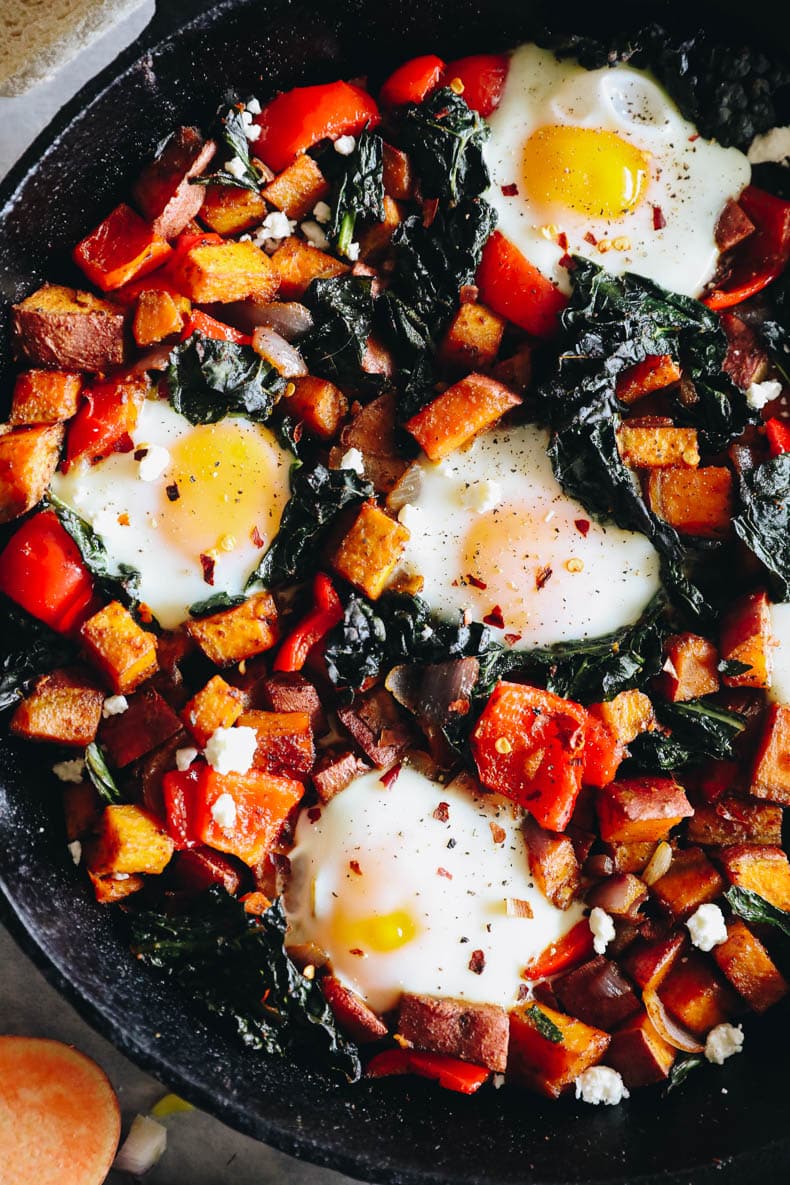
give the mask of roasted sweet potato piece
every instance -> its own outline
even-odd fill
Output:
[[[508,1016],[504,1009],[488,1004],[473,1003],[469,1001],[406,993],[401,998],[398,1022],[398,1036],[415,1048],[446,1054],[503,1073],[506,1067],[509,1037],[509,1025]]]
[[[667,426],[648,426],[626,422],[617,432],[618,449],[625,463],[635,469],[651,469],[677,466],[696,469],[700,460],[696,429]]]
[[[710,466],[698,469],[651,469],[647,485],[648,501],[653,512],[673,526],[680,534],[709,538],[722,538],[730,532],[734,505],[732,475],[728,468]]]
[[[183,728],[157,747],[152,749],[139,758],[130,773],[133,783],[139,786],[140,790],[138,797],[142,805],[157,816],[164,817],[165,811],[163,796],[162,780],[164,775],[176,768],[176,755],[179,749],[192,746],[192,739]]]
[[[712,804],[702,804],[696,807],[694,816],[688,821],[686,835],[691,843],[706,846],[729,845],[742,842],[764,844],[781,844],[782,830],[782,809],[777,805],[753,801],[728,794]]]
[[[343,578],[366,594],[372,600],[376,600],[383,592],[400,560],[405,544],[409,538],[409,531],[373,503],[368,502],[363,504],[354,522],[340,542],[331,559],[333,569]]]
[[[770,687],[772,637],[770,612],[767,594],[763,591],[757,591],[740,598],[732,604],[724,614],[721,625],[719,651],[723,661],[735,661],[746,664],[748,669],[742,673],[732,675],[724,674],[722,682],[728,687],[744,687],[765,688]]]
[[[510,1035],[507,1070],[508,1080],[531,1088],[551,1098],[556,1098],[586,1069],[602,1060],[610,1041],[609,1035],[600,1029],[589,1026],[548,1006],[530,1002],[510,1012]],[[560,1032],[561,1040],[555,1041],[545,1034],[546,1020]],[[535,1016],[536,1010],[543,1014],[543,1021]]]
[[[413,200],[414,195],[414,177],[410,159],[406,153],[399,149],[394,147],[385,141],[383,145],[383,180],[385,193],[396,200],[405,201]]]
[[[472,373],[449,388],[409,420],[405,426],[432,461],[439,461],[470,441],[501,418],[504,414],[520,404],[521,399],[502,384],[482,374]]]
[[[72,417],[77,410],[79,397],[83,380],[79,374],[60,370],[33,369],[19,373],[15,383],[9,420],[16,425],[53,424],[64,421]]]
[[[139,891],[144,887],[145,881],[143,876],[138,874],[123,874],[117,878],[112,875],[100,875],[88,868],[87,872],[93,888],[97,902],[101,904],[114,904]]]
[[[591,705],[588,710],[594,715],[598,717],[623,745],[627,745],[643,732],[655,730],[656,721],[652,703],[645,693],[634,689],[620,693],[611,700]]]
[[[659,998],[669,1013],[694,1035],[703,1036],[713,1027],[730,1019],[738,1011],[738,1000],[708,955],[694,950],[678,957],[662,981],[658,989]]]
[[[727,923],[728,936],[726,941],[714,947],[711,953],[720,970],[730,983],[755,1011],[764,1012],[788,993],[788,983],[771,959],[762,943],[742,920],[736,918]]]
[[[752,383],[761,381],[767,372],[769,360],[768,355],[755,330],[738,316],[735,312],[725,310],[720,313],[721,324],[728,339],[729,344],[722,368],[740,388],[747,389]]]
[[[641,362],[627,368],[620,373],[617,380],[616,392],[618,399],[627,404],[631,404],[653,391],[661,390],[679,381],[682,373],[677,363],[668,355],[650,355]]]
[[[103,719],[99,731],[99,739],[109,756],[113,765],[122,768],[143,756],[170,738],[181,732],[181,725],[178,717],[164,699],[153,688],[146,688],[131,697],[126,712]]]
[[[383,201],[383,212],[384,216],[381,221],[375,222],[364,230],[359,237],[359,258],[366,262],[376,260],[386,252],[390,245],[393,234],[402,221],[402,212],[397,203],[389,196],[385,194]]]
[[[370,770],[370,766],[349,749],[334,749],[325,752],[320,756],[311,777],[319,800],[326,805],[338,793],[347,787],[358,776]]]
[[[114,692],[118,694],[125,694],[134,690],[158,670],[156,640],[153,634],[142,629],[123,605],[116,601],[106,606],[87,620],[81,629],[81,638],[90,657],[107,678]]]
[[[682,787],[671,778],[657,776],[618,780],[598,791],[596,803],[601,838],[608,843],[628,843],[666,839],[669,833],[682,819],[694,813]]]
[[[86,781],[65,786],[63,792],[64,821],[67,840],[70,842],[83,839],[93,831],[104,805],[100,800],[97,790],[91,782]]]
[[[367,758],[378,768],[389,766],[398,759],[413,740],[413,734],[393,697],[381,686],[357,697],[353,706],[338,708],[338,718]]]
[[[513,354],[497,363],[494,367],[492,373],[494,378],[501,382],[512,391],[519,395],[526,394],[531,384],[533,365],[532,359],[533,347],[528,343],[522,343]]]
[[[386,393],[363,407],[354,407],[351,422],[342,430],[340,444],[330,452],[330,465],[337,467],[346,451],[354,447],[362,452],[365,460],[365,475],[378,493],[387,494],[391,492],[408,467],[408,462],[401,457],[396,441],[396,412],[394,395]]]
[[[720,252],[728,251],[753,233],[755,229],[754,225],[738,202],[730,197],[726,203],[719,217],[714,233],[716,244]]]
[[[303,423],[307,431],[323,440],[331,440],[337,435],[340,425],[348,410],[348,403],[344,393],[330,381],[312,376],[301,376],[293,380],[294,392],[285,395],[283,405],[291,415]]]
[[[166,239],[172,239],[185,229],[200,210],[204,200],[205,190],[202,186],[190,184],[190,179],[201,175],[214,157],[217,145],[211,140],[205,141],[197,127],[181,126],[163,143],[156,158],[143,169],[133,188],[133,200],[144,217],[151,223],[154,231]]]
[[[387,1027],[359,996],[344,985],[333,975],[325,975],[320,980],[320,986],[326,1000],[334,1015],[341,1030],[352,1040],[359,1044],[366,1044],[380,1039],[387,1035]]]
[[[636,921],[641,920],[640,908],[648,896],[648,888],[640,878],[631,872],[619,872],[602,881],[591,889],[587,896],[587,903],[592,906],[599,906],[613,917]]]
[[[552,980],[552,988],[561,1008],[567,1013],[592,1026],[610,1031],[640,1010],[640,1002],[630,983],[621,973],[615,963],[600,955]]]
[[[83,748],[95,739],[102,711],[104,692],[97,688],[90,678],[81,672],[63,669],[40,677],[29,694],[19,704],[11,717],[10,731],[29,740],[46,741]]]
[[[652,885],[651,890],[658,903],[674,917],[682,920],[692,915],[701,904],[713,901],[722,894],[724,887],[723,878],[700,848],[695,847],[676,852],[668,871]]]
[[[719,855],[726,876],[730,883],[754,892],[778,908],[786,911],[790,910],[790,865],[787,855],[781,847],[773,845],[736,844],[722,848]]]
[[[296,776],[307,774],[311,771],[315,760],[315,752],[309,714],[302,712],[272,712],[252,710],[243,713],[238,719],[238,725],[252,728],[256,731],[258,742],[253,762],[254,766],[276,773],[285,773]]]
[[[634,1088],[661,1082],[668,1077],[677,1053],[655,1029],[646,1012],[643,1010],[624,1023],[613,1035],[606,1056],[607,1065],[619,1072],[627,1087]]]
[[[212,230],[222,235],[229,236],[239,234],[261,223],[267,212],[267,207],[262,195],[249,189],[219,184],[213,184],[205,188],[205,197],[200,212],[201,220]]]
[[[40,501],[47,489],[57,466],[65,432],[61,423],[13,427],[0,424],[0,523],[9,522],[27,512]]]
[[[272,299],[279,288],[279,275],[268,256],[251,242],[237,242],[228,241],[218,244],[212,243],[195,246],[177,257],[172,269],[173,282],[182,294],[195,303],[225,303],[244,300],[253,296],[266,300]]]
[[[299,300],[315,278],[331,278],[349,273],[350,267],[315,247],[292,236],[284,241],[270,258],[279,278],[279,293],[282,300]]]
[[[719,688],[718,662],[719,658],[715,645],[702,636],[687,632],[667,637],[664,646],[665,662],[657,683],[665,697],[672,702],[683,702],[716,692]]]
[[[260,688],[260,700],[263,707],[273,712],[285,713],[296,712],[306,713],[310,720],[310,726],[314,736],[322,736],[327,730],[327,720],[321,700],[315,686],[299,672],[275,672],[262,681]]]
[[[186,626],[187,632],[211,661],[218,667],[228,666],[271,649],[279,639],[277,606],[268,591],[251,596],[243,605],[210,616],[188,622]]]
[[[617,874],[626,873],[639,873],[644,869],[656,849],[656,841],[638,841],[625,843],[619,842],[603,844],[605,854],[610,858],[613,872]]]
[[[182,331],[190,310],[190,305],[186,298],[175,296],[164,290],[151,289],[140,292],[135,308],[132,329],[135,341],[139,347],[151,346]]]
[[[442,363],[451,371],[463,372],[484,369],[492,365],[498,354],[505,328],[505,320],[480,303],[470,302],[461,305],[449,325],[441,344],[439,353]]]
[[[46,284],[12,308],[12,319],[15,352],[34,366],[102,372],[122,364],[124,359],[124,314],[121,309],[89,293],[59,285]]]
[[[578,894],[580,883],[580,871],[573,842],[567,835],[545,830],[528,816],[525,820],[523,829],[526,842],[530,873],[540,891],[558,909],[568,909]]]
[[[774,802],[784,806],[790,806],[790,707],[773,703],[769,709],[757,749],[750,787],[751,795]]]
[[[244,868],[231,857],[207,847],[199,846],[175,852],[168,873],[168,879],[180,889],[193,893],[200,893],[215,885],[220,885],[231,895],[237,894],[242,883]]]
[[[182,711],[181,717],[200,748],[204,747],[217,728],[228,728],[238,721],[245,709],[245,698],[241,691],[231,686],[220,675],[214,675],[206,685],[191,698]]]
[[[100,875],[132,874],[139,873],[158,874],[162,872],[173,854],[173,842],[167,834],[162,822],[139,806],[123,804],[106,807],[98,823],[96,843],[92,846],[87,862],[91,872]]]
[[[639,937],[626,951],[622,960],[623,969],[637,985],[641,989],[651,986],[656,986],[665,976],[687,943],[687,937],[683,932],[673,931],[664,937],[652,938]]]
[[[267,185],[262,192],[262,196],[268,203],[284,213],[292,220],[301,221],[309,216],[318,202],[326,198],[331,188],[313,157],[306,153],[299,156]]]
[[[111,212],[89,235],[78,243],[73,253],[74,260],[91,282],[104,291],[111,291],[147,274],[162,264],[172,253],[170,246],[129,206],[123,203]]]

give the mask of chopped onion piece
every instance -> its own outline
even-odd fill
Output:
[[[138,1114],[134,1119],[126,1139],[117,1153],[113,1166],[118,1171],[138,1176],[147,1172],[157,1163],[165,1151],[167,1143],[167,1130],[152,1118]]]
[[[643,990],[643,1004],[653,1025],[661,1037],[674,1048],[691,1053],[700,1053],[704,1048],[692,1034],[671,1018],[659,997],[655,988],[647,987]]]
[[[280,334],[273,329],[265,326],[260,326],[254,330],[253,339],[253,349],[277,370],[285,378],[291,378],[305,376],[308,372],[306,364],[298,350]]]
[[[506,911],[507,917],[526,918],[534,918],[534,911],[528,901],[516,898],[505,898]]]
[[[386,501],[389,512],[396,515],[403,507],[415,503],[419,495],[422,484],[422,472],[420,466],[412,463],[405,471],[387,497]]]
[[[313,327],[313,317],[309,310],[303,305],[297,302],[259,302],[252,298],[245,301],[234,303],[230,306],[231,318],[238,326],[251,332],[259,326],[271,327],[289,341],[293,341],[308,332]]]
[[[151,1114],[155,1119],[165,1118],[173,1114],[184,1112],[188,1112],[194,1110],[194,1106],[173,1093],[169,1093],[159,1100],[151,1110]]]

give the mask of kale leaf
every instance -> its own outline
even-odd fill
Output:
[[[191,179],[191,183],[204,186],[214,184],[250,190],[257,193],[260,189],[261,178],[252,163],[246,133],[241,104],[227,100],[217,112],[217,123],[216,138],[224,144],[223,163],[238,159],[242,166],[241,175],[237,176],[223,167],[215,172]]]
[[[103,592],[113,599],[117,599],[131,609],[137,606],[141,575],[138,569],[126,563],[113,564],[102,539],[85,520],[51,491],[47,495],[47,499],[62,525],[76,544],[86,566]]]
[[[108,767],[102,749],[93,741],[85,750],[85,768],[89,778],[96,789],[100,797],[105,803],[114,804],[121,802],[121,794]]]
[[[312,469],[293,467],[291,473],[291,495],[283,513],[278,532],[257,568],[248,581],[247,589],[260,582],[269,587],[307,578],[315,563],[317,550],[323,542],[330,527],[345,508],[360,503],[373,495],[373,487],[350,469],[329,469],[319,463]]]
[[[733,885],[724,894],[733,912],[746,921],[756,924],[767,924],[777,928],[786,937],[790,938],[790,912],[780,909],[752,890]]]
[[[284,945],[287,921],[279,898],[260,918],[246,914],[243,905],[216,885],[200,897],[186,913],[176,915],[145,912],[131,916],[132,952],[148,966],[164,973],[203,1008],[231,1028],[248,1047],[280,1055],[297,1054],[343,1074],[350,1082],[359,1079],[362,1070],[357,1047],[341,1034],[317,980],[305,978],[290,959]]]
[[[790,598],[790,454],[782,454],[755,467],[741,469],[739,473],[740,510],[732,522],[738,536],[768,570],[772,594],[775,600],[786,601]]]
[[[57,633],[45,624],[22,610],[4,597],[0,599],[0,712],[15,704],[25,692],[33,679],[75,659],[77,655],[77,646],[73,641]]]
[[[314,316],[314,326],[301,341],[300,350],[312,373],[341,385],[350,384],[356,387],[368,381],[361,367],[373,321],[373,301],[370,278],[348,275],[333,278],[313,280],[304,300]]]
[[[694,1070],[706,1064],[706,1058],[701,1055],[689,1055],[689,1056],[677,1059],[671,1068],[663,1094],[664,1098],[672,1091],[680,1087]]]
[[[232,595],[221,590],[206,599],[191,604],[188,609],[190,617],[197,619],[237,607],[245,602],[246,597],[242,595]]]
[[[285,383],[279,372],[248,346],[222,340],[214,340],[196,332],[172,350],[166,375],[170,401],[174,409],[194,424],[214,423],[229,415],[243,415],[257,422],[265,422],[272,413],[276,396],[284,391]]]
[[[329,237],[339,254],[346,256],[360,218],[380,222],[384,219],[383,146],[381,135],[364,128],[357,139],[353,152],[344,157],[331,149],[322,156],[321,166],[332,186],[332,219],[328,227]]]
[[[457,202],[462,196],[479,195],[488,187],[490,179],[483,155],[483,145],[491,133],[484,119],[450,88],[440,88],[427,97],[422,103],[406,105],[402,110],[399,131],[401,145],[409,154],[419,177],[422,196]]]
[[[562,1030],[552,1021],[548,1015],[537,1006],[533,1005],[525,1015],[529,1021],[542,1037],[554,1044],[558,1044],[562,1043],[564,1039]]]
[[[733,744],[746,727],[742,714],[726,710],[705,698],[677,703],[655,702],[656,716],[664,731],[644,732],[628,745],[632,760],[640,769],[650,772],[663,772],[696,765],[709,758],[726,760],[733,756]]]
[[[376,310],[382,339],[390,349],[397,363],[398,401],[399,418],[404,421],[410,418],[436,396],[435,384],[437,380],[436,353],[430,330],[417,312],[392,291],[388,290],[378,299]]]

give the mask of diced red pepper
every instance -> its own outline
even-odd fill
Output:
[[[523,976],[526,980],[535,981],[553,975],[577,965],[589,958],[594,952],[594,939],[587,919],[583,918],[567,932],[564,936],[548,947],[524,969]]]
[[[278,671],[298,671],[303,668],[310,652],[343,618],[343,607],[331,581],[324,573],[318,573],[315,578],[313,590],[314,607],[296,628],[282,643],[274,663],[274,669]]]
[[[116,451],[130,451],[133,446],[131,439],[145,395],[145,383],[141,380],[120,379],[98,382],[83,390],[83,401],[68,430],[64,466],[64,471],[77,460],[84,458],[94,462]]]
[[[584,785],[600,788],[607,785],[614,780],[625,753],[624,747],[613,733],[598,718],[588,714],[585,729],[583,780]]]
[[[465,1094],[473,1094],[490,1078],[490,1072],[487,1068],[444,1054],[398,1048],[382,1051],[372,1058],[367,1067],[367,1076],[374,1078],[407,1074],[411,1073],[437,1081],[441,1087]]]
[[[463,97],[469,106],[486,119],[499,105],[509,69],[510,59],[507,54],[480,54],[465,57],[450,63],[446,68],[445,79],[448,83],[457,78],[464,84]]]
[[[60,633],[76,632],[87,618],[98,608],[93,580],[83,561],[77,545],[62,525],[54,511],[45,510],[27,519],[9,541],[0,556],[0,590],[32,615]]]
[[[246,345],[251,344],[251,337],[197,309],[193,309],[185,325],[181,335],[182,341],[190,337],[194,332],[198,332],[205,337],[215,340],[223,340]]]
[[[158,268],[172,253],[171,247],[163,238],[154,232],[146,221],[127,205],[121,204],[106,217],[100,225],[78,244],[73,253],[74,260],[92,282],[105,291],[116,289]]]
[[[703,301],[709,308],[720,310],[739,304],[761,291],[781,275],[790,261],[790,203],[754,186],[748,186],[740,196],[739,203],[745,213],[755,226],[755,231],[733,250],[732,258],[732,270],[721,288],[714,289]]]
[[[256,118],[255,122],[261,129],[260,137],[254,144],[254,154],[276,173],[283,171],[296,157],[321,140],[327,138],[335,139],[343,135],[358,135],[366,125],[375,126],[380,122],[380,114],[377,106],[370,94],[361,88],[342,81],[296,88],[276,96]]]
[[[774,416],[766,421],[765,428],[772,458],[790,451],[790,424]]]
[[[395,107],[413,103],[420,103],[441,84],[445,73],[445,62],[436,55],[431,54],[418,57],[406,62],[393,72],[381,87],[379,97],[381,105],[385,107]]]
[[[551,281],[546,277],[499,231],[494,231],[484,247],[476,279],[480,301],[497,313],[536,337],[547,338],[555,336],[559,328],[559,317],[568,300]]]

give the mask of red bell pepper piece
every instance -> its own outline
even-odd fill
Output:
[[[93,462],[107,456],[114,451],[130,451],[133,446],[131,439],[145,395],[146,386],[142,380],[120,379],[95,383],[83,391],[83,401],[68,430],[63,470],[67,470],[74,461],[85,458]]]
[[[486,119],[499,105],[509,69],[510,59],[507,54],[479,54],[462,58],[450,63],[446,68],[444,80],[460,79],[464,86],[463,97],[469,106]]]
[[[568,300],[551,281],[546,277],[499,231],[494,231],[484,247],[476,279],[480,300],[492,310],[536,337],[551,338],[558,332],[560,315]]]
[[[773,416],[765,422],[765,429],[772,458],[790,451],[790,424]]]
[[[61,524],[54,511],[47,509],[26,520],[11,538],[0,556],[0,590],[32,615],[60,633],[75,632],[98,607],[92,578],[83,561],[77,545]]]
[[[526,980],[535,981],[553,975],[581,963],[594,954],[594,939],[587,919],[583,918],[561,938],[547,948],[524,969],[523,976]]]
[[[375,1055],[367,1065],[367,1077],[377,1078],[412,1073],[437,1081],[441,1087],[465,1094],[473,1094],[491,1075],[487,1068],[444,1054],[398,1048],[385,1050]]]
[[[361,88],[342,81],[297,88],[277,95],[254,120],[261,129],[260,138],[254,143],[254,152],[266,165],[277,173],[281,172],[299,155],[322,139],[329,138],[335,139],[345,134],[358,135],[366,125],[375,126],[380,122],[379,109],[370,94]]]
[[[198,332],[205,337],[215,340],[223,340],[245,345],[251,344],[251,337],[197,309],[193,309],[185,325],[181,335],[182,342],[190,337],[194,332]]]
[[[720,310],[739,304],[762,290],[781,275],[790,261],[790,203],[754,186],[748,186],[739,197],[739,204],[757,229],[735,249],[732,256],[733,264],[730,274],[721,288],[714,289],[703,301],[711,309]]]
[[[421,102],[442,83],[446,69],[444,61],[436,55],[430,54],[409,60],[394,71],[382,85],[379,95],[380,104],[385,107],[394,107]]]
[[[600,719],[588,714],[584,732],[584,762],[582,779],[584,784],[599,788],[607,785],[614,780],[625,753],[624,748],[617,738],[604,724]]]
[[[343,607],[331,581],[324,573],[318,573],[315,578],[313,590],[314,607],[282,643],[274,663],[274,670],[292,672],[302,670],[310,652],[343,618]]]

